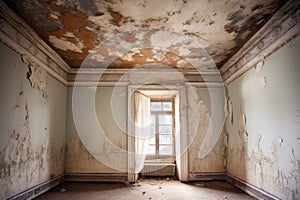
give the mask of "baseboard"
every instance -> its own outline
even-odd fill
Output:
[[[125,183],[127,179],[128,174],[126,173],[68,173],[66,174],[65,175],[65,181],[69,181],[88,182],[110,182],[121,183]]]
[[[215,180],[218,181],[216,180],[226,181],[226,173],[224,172],[198,172],[194,173],[189,173],[189,181],[211,181]]]
[[[273,195],[253,185],[230,174],[221,172],[204,172],[198,173],[200,172],[196,173],[190,173],[189,176],[189,181],[226,181],[231,184],[235,186],[248,194],[255,197],[259,199],[270,200],[280,200],[280,199]]]
[[[16,200],[31,199],[36,197],[56,186],[64,181],[92,182],[105,182],[126,183],[128,174],[126,173],[69,173],[67,174],[58,176],[50,180],[44,182],[28,189],[18,194],[8,198],[8,200]],[[271,200],[281,200],[273,195],[253,185],[230,174],[222,172],[200,172],[196,173],[189,173],[189,181],[226,181],[231,184],[237,187],[250,195],[260,199]]]
[[[280,199],[273,195],[251,184],[246,182],[245,181],[238,178],[232,175],[227,173],[227,181],[233,185],[237,187],[250,195],[260,199],[269,200],[280,200]]]
[[[18,194],[8,198],[8,200],[18,200],[31,199],[36,197],[51,189],[61,183],[64,179],[64,175],[60,175],[52,179],[39,184],[24,191]]]

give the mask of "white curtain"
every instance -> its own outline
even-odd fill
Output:
[[[150,102],[150,98],[138,91],[136,91],[135,94],[134,113],[135,111],[135,173],[139,173],[142,169],[143,168],[146,156],[146,152],[149,145],[150,137],[151,139],[151,121]]]

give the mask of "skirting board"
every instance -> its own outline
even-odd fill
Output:
[[[65,174],[65,181],[70,181],[87,182],[109,182],[124,183],[126,182],[128,174],[126,173],[67,173],[69,174]]]
[[[227,173],[227,182],[228,182],[233,185],[252,196],[256,197],[260,199],[269,200],[280,200],[280,199],[273,195],[255,186],[240,179],[234,176]]]
[[[189,181],[214,181],[219,180],[226,181],[231,184],[235,186],[248,194],[255,197],[259,199],[270,200],[280,200],[279,198],[255,186],[230,174],[221,172],[220,173],[216,172],[212,172],[206,173],[208,172],[204,172],[202,173],[190,173],[189,176]]]
[[[31,199],[38,196],[56,186],[62,182],[65,181],[93,182],[107,182],[126,183],[127,177],[127,173],[68,173],[70,174],[61,175],[57,177],[37,185],[7,199],[10,200],[16,200]],[[189,173],[189,181],[206,181],[221,180],[226,181],[252,196],[256,197],[260,199],[271,200],[278,200],[280,199],[271,194],[263,190],[240,179],[227,173],[221,172],[220,173],[216,172],[207,173],[203,172],[204,173]]]
[[[61,183],[64,179],[64,175],[60,175],[50,180],[44,182],[28,189],[18,194],[8,198],[8,200],[19,200],[30,199],[34,198],[51,189]]]
[[[220,172],[199,172],[195,173],[189,173],[189,181],[205,181],[220,180],[225,181],[227,177],[225,171],[224,173]]]

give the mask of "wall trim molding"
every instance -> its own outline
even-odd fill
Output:
[[[232,175],[228,173],[225,175],[227,176],[226,180],[231,184],[237,187],[248,194],[257,198],[261,198],[267,200],[280,200],[279,198],[257,187],[247,182]]]
[[[285,44],[299,35],[300,35],[300,10],[299,12],[300,5],[299,1],[290,0],[285,3],[281,9],[276,12],[273,16],[252,38],[235,54],[221,67],[220,71],[222,75],[225,85],[227,85],[233,81],[238,78],[244,73],[254,66],[260,61],[262,61],[273,53]]]
[[[195,172],[193,173],[189,173],[189,181],[208,181],[219,180],[223,181],[227,180],[227,174],[224,172]]]
[[[279,198],[255,186],[249,183],[230,174],[226,172],[198,172],[196,173],[189,173],[189,181],[226,181],[232,185],[240,189],[250,195],[259,199],[272,200],[280,200]]]
[[[127,179],[128,173],[67,173],[66,172],[64,181],[70,181],[89,182],[109,182],[122,183],[126,183]]]
[[[128,184],[128,173],[66,173],[49,180],[36,185],[19,193],[8,198],[8,200],[16,200],[31,199],[36,197],[46,192],[56,186],[65,181],[73,182],[108,182],[121,183]],[[228,173],[224,172],[198,172],[194,173],[188,173],[188,181],[226,181],[232,185],[240,189],[250,195],[255,197],[259,199],[274,200],[280,200],[279,198],[251,184]]]
[[[16,200],[31,199],[40,195],[51,189],[64,181],[64,175],[61,175],[47,181],[41,183],[28,189],[24,190],[24,191],[17,194],[8,198],[8,200]]]

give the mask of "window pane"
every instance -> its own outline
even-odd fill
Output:
[[[155,123],[155,115],[151,115],[151,124],[154,125]]]
[[[151,125],[151,136],[154,136],[155,134],[155,126],[153,125]]]
[[[155,155],[155,146],[153,145],[148,145],[148,147],[146,151],[146,154],[149,155]]]
[[[172,144],[172,135],[160,135],[159,138],[159,144]]]
[[[172,134],[172,126],[162,125],[163,126],[159,126],[159,134]]]
[[[154,136],[150,138],[149,141],[149,145],[155,145],[155,137]]]
[[[172,146],[159,146],[159,155],[172,155],[173,154],[173,150]]]
[[[159,111],[162,110],[161,103],[162,102],[151,102],[151,110],[155,111]]]
[[[163,110],[166,111],[172,111],[172,103],[170,102],[163,102]]]
[[[159,118],[159,124],[172,124],[172,115],[160,115]]]

